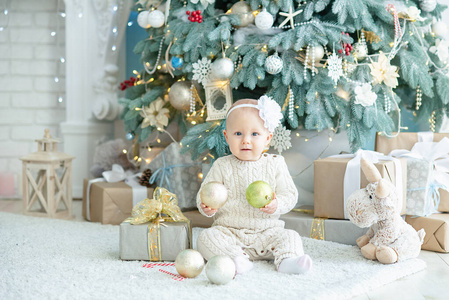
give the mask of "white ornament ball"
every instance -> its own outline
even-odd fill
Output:
[[[175,260],[175,266],[178,273],[182,276],[188,278],[193,278],[198,276],[202,271],[204,267],[204,259],[201,254],[197,251],[192,249],[185,249],[178,254]]]
[[[148,23],[149,23],[151,27],[158,28],[162,26],[163,26],[165,18],[164,13],[158,10],[154,10],[150,12],[148,16]]]
[[[272,15],[266,11],[265,7],[263,10],[263,11],[258,14],[257,15],[255,19],[255,25],[260,29],[267,29],[271,28],[274,22],[274,19]]]
[[[315,61],[315,62],[319,62],[324,56],[325,52],[323,47],[322,45],[319,45],[315,46],[310,46],[309,50],[310,50],[308,61],[310,64],[312,60],[313,57]],[[313,50],[313,55],[312,52],[312,48]]]
[[[231,78],[234,72],[234,64],[232,60],[226,57],[217,59],[212,63],[211,68],[211,72],[214,77],[220,80],[225,80]]]
[[[216,209],[221,208],[226,202],[228,197],[228,193],[227,189],[224,185],[216,181],[212,181],[205,184],[202,188],[200,194],[201,201],[207,206],[211,208]]]
[[[353,55],[358,59],[356,60],[361,61],[363,60],[367,57],[368,53],[368,49],[366,44],[364,43],[358,42],[354,44],[354,50]]]
[[[148,22],[149,11],[143,11],[139,13],[137,17],[137,22],[139,26],[145,29],[149,28],[150,26],[150,24]]]
[[[240,20],[240,25],[235,27],[241,28],[239,27],[245,27],[249,25],[250,24],[254,23],[254,19],[255,19],[250,6],[244,1],[239,1],[234,4],[231,8],[231,13],[237,15]]]
[[[190,82],[182,81],[178,81],[171,86],[170,89],[168,96],[169,96],[169,101],[174,108],[178,110],[188,110],[190,107],[190,101],[191,95],[190,86]]]
[[[234,279],[236,271],[234,261],[230,257],[223,255],[218,255],[213,257],[207,262],[205,270],[207,277],[211,282],[215,284],[222,285],[226,284]]]
[[[449,31],[447,24],[441,21],[438,21],[432,25],[432,32],[438,37],[446,37]]]
[[[267,58],[265,62],[265,69],[268,73],[273,75],[277,74],[281,72],[283,68],[283,60],[279,57],[277,53],[268,57]]]
[[[420,6],[421,10],[425,11],[426,12],[432,12],[435,8],[437,4],[437,1],[435,0],[421,0],[420,2]]]

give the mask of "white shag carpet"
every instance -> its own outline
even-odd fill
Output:
[[[219,286],[209,282],[204,271],[197,278],[180,281],[173,280],[171,276],[158,270],[160,268],[172,273],[177,273],[174,266],[154,268],[144,268],[145,261],[120,261],[119,256],[119,226],[103,225],[96,223],[69,221],[39,218],[0,212],[0,299],[249,299],[347,299],[426,268],[426,263],[418,258],[391,265],[384,265],[364,259],[357,247],[303,238],[305,252],[311,256],[314,264],[312,272],[302,275],[292,275],[277,273],[272,262],[257,261],[253,270],[237,277],[227,285]],[[195,241],[201,229],[195,227],[193,231]]]

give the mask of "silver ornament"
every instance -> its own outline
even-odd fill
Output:
[[[435,22],[432,26],[432,32],[438,37],[442,37],[444,38],[447,34],[449,30],[448,25],[445,23],[441,21],[437,21],[439,22]]]
[[[368,52],[368,49],[366,43],[364,43],[358,42],[354,44],[354,50],[353,54],[355,58],[359,61],[360,61],[364,60],[367,56]]]
[[[230,257],[223,255],[218,255],[213,257],[207,262],[205,270],[208,278],[212,283],[220,285],[226,284],[232,280],[235,276],[236,271],[234,261]]]
[[[283,68],[283,60],[279,57],[277,53],[275,53],[275,54],[268,57],[267,58],[265,62],[265,69],[268,73],[273,75],[277,74],[281,72]]]
[[[420,2],[420,6],[421,10],[425,11],[426,12],[432,12],[435,8],[437,4],[437,1],[435,0],[421,0]]]
[[[198,276],[202,271],[204,267],[204,259],[201,254],[197,251],[192,249],[185,249],[178,254],[175,260],[175,266],[178,273],[182,276],[188,278],[193,278]]]
[[[221,208],[226,202],[228,197],[228,193],[227,189],[224,185],[216,181],[212,181],[205,184],[202,188],[200,194],[201,202],[207,206],[211,208],[216,209]]]
[[[182,81],[178,81],[171,86],[170,89],[168,96],[169,96],[169,101],[174,108],[178,110],[188,110],[190,107],[190,101],[191,95],[190,86],[190,82]]]
[[[217,59],[212,63],[211,67],[211,71],[213,76],[217,79],[221,80],[225,80],[231,78],[234,72],[234,64],[231,59],[227,58],[228,57],[224,57],[222,58]]]
[[[139,13],[137,17],[137,22],[139,26],[145,29],[149,28],[150,26],[149,22],[148,24],[148,19],[149,11],[143,11]]]
[[[240,21],[240,25],[234,27],[245,27],[249,25],[250,24],[254,23],[254,19],[255,19],[250,6],[244,1],[240,1],[236,3],[231,7],[231,13],[237,15]]]
[[[255,19],[255,23],[258,28],[261,29],[267,29],[271,28],[274,22],[274,19],[272,15],[266,11],[265,7],[263,10],[263,11],[258,14],[257,15]]]
[[[148,23],[149,23],[151,27],[156,28],[163,26],[165,19],[165,14],[158,10],[154,10],[150,12],[148,16]]]

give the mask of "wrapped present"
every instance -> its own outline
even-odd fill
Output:
[[[146,199],[138,203],[132,210],[132,216],[120,224],[120,258],[124,260],[174,261],[180,251],[191,248],[192,236],[190,221],[182,213],[179,207],[176,196],[165,189],[157,187],[154,193],[152,199]]]
[[[446,206],[449,199],[445,198],[441,199],[439,192],[443,190],[447,191],[449,187],[449,157],[448,153],[449,149],[449,139],[445,137],[439,142],[417,142],[410,151],[403,149],[393,150],[390,155],[398,157],[403,157],[407,158],[407,205],[406,214],[418,216],[426,216],[435,212],[439,207],[442,199],[444,203],[442,207]]]
[[[437,213],[426,217],[420,217],[406,216],[406,222],[412,226],[417,231],[423,228],[426,233],[422,247],[423,250],[427,250],[446,253],[449,252],[449,214],[445,213]]]
[[[127,218],[131,216],[132,207],[138,202],[152,195],[154,189],[141,186],[138,182],[138,178],[141,174],[135,174],[131,171],[125,171],[121,165],[113,164],[112,170],[106,171],[102,173],[103,177],[89,180],[85,179],[83,189],[83,196],[82,211],[83,217],[87,220],[104,224],[110,224],[117,225]]]
[[[348,220],[339,220],[320,218],[313,218],[313,210],[304,209],[300,207],[284,215],[279,218],[285,222],[285,228],[297,231],[301,236],[351,245],[356,245],[356,239],[368,232],[366,228],[360,228],[352,223]]]
[[[391,138],[380,134],[376,134],[375,150],[387,154],[392,154],[397,155],[407,153],[403,151],[398,153],[397,150],[412,150],[416,143],[420,143],[441,142],[445,137],[449,138],[449,133],[418,132],[416,133],[406,132]],[[420,195],[424,199],[428,198],[421,195],[431,195],[436,198],[437,210],[443,212],[449,212],[449,194],[448,190],[437,187],[445,185],[441,181],[437,183],[433,182],[430,178],[423,179],[420,181],[409,178],[411,186],[411,199],[419,199]],[[441,160],[436,163],[435,168],[429,163],[429,168],[436,170],[440,174],[435,174],[439,179],[443,176],[440,172],[449,171],[447,167],[439,167],[446,162]],[[416,215],[426,215],[432,212],[431,210],[424,211],[424,203],[417,206],[422,208]],[[429,150],[424,150],[424,153],[418,154],[421,159],[426,158],[435,161],[436,158],[429,157],[429,153],[425,152]],[[412,165],[416,165],[417,168],[421,170],[425,167],[425,162],[411,162]],[[413,210],[416,206],[413,200],[408,204]],[[413,166],[407,170],[414,173],[416,179],[418,171],[413,171]],[[426,171],[427,177],[431,176],[430,171]],[[406,213],[414,215],[416,212],[410,211]],[[444,150],[439,156],[444,156]],[[432,145],[427,147],[427,149],[432,148]],[[423,182],[426,182],[426,186],[423,186]],[[420,182],[419,187],[418,188],[417,183]],[[449,149],[445,151],[449,153]]]
[[[201,163],[192,161],[189,154],[181,154],[179,143],[173,142],[151,161],[147,167],[152,170],[153,174],[150,179],[150,183],[154,183],[171,191],[178,196],[179,206],[183,211],[194,209],[196,208],[196,196],[201,184],[202,179],[200,175],[202,171]]]
[[[348,219],[345,209],[345,203],[347,198],[355,191],[366,186],[368,183],[367,179],[361,173],[360,160],[362,156],[374,163],[384,179],[390,180],[397,188],[398,199],[402,206],[402,214],[405,214],[405,201],[407,173],[406,159],[397,159],[390,157],[371,151],[359,150],[356,154],[338,155],[314,161],[314,216],[318,217],[338,219]]]

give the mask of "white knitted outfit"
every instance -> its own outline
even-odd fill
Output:
[[[284,258],[302,256],[304,253],[300,236],[296,231],[284,229],[284,222],[279,219],[280,215],[288,212],[297,204],[298,192],[290,175],[283,156],[268,154],[263,154],[258,161],[241,161],[233,155],[220,158],[216,160],[204,180],[201,187],[211,181],[217,181],[223,183],[228,191],[228,199],[224,206],[218,210],[214,216],[214,222],[211,228],[204,230],[198,238],[197,245],[199,251],[207,260],[216,255],[227,255],[233,258],[242,255],[252,260],[261,259],[265,260],[274,258],[274,262],[277,268]],[[253,181],[263,180],[271,186],[275,192],[278,203],[276,211],[272,214],[268,214],[253,207],[246,201],[246,189]],[[197,195],[197,205],[200,212],[207,217],[201,208],[200,190]]]

